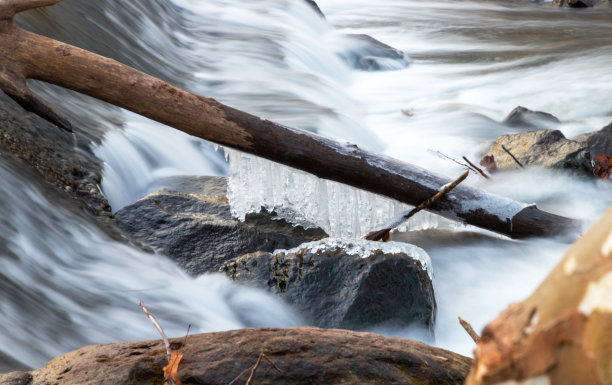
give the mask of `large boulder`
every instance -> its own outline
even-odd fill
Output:
[[[561,123],[560,120],[553,115],[542,111],[534,111],[521,106],[517,106],[506,116],[502,122],[508,126],[515,128],[534,130],[537,129],[552,128]]]
[[[591,153],[591,157],[593,158],[598,155],[604,154],[612,156],[612,122],[598,131],[583,134],[573,139],[579,142],[583,142]]]
[[[451,385],[462,384],[469,370],[472,359],[451,352],[406,339],[383,337],[376,334],[302,327],[286,329],[246,329],[189,336],[178,372],[181,381],[186,384],[227,384],[244,372],[238,383],[245,383],[251,369],[262,352],[282,371],[275,370],[267,361],[262,361],[255,374],[253,383],[258,385],[275,384],[423,384]],[[74,385],[161,385],[163,381],[162,369],[166,362],[166,352],[161,341],[144,341],[88,346],[54,359],[41,369],[30,372],[13,372],[0,377],[0,383],[7,385],[44,385],[51,384]],[[172,342],[173,349],[178,347],[180,339]]]
[[[431,278],[429,274],[429,257],[422,249],[409,244],[394,242],[385,243],[360,240],[326,239],[301,245],[293,250],[248,254],[222,267],[222,271],[235,281],[266,288],[297,308],[313,325],[332,328],[363,329],[374,325],[385,324],[395,326],[416,326],[431,330],[434,322],[436,306]]]
[[[267,251],[295,247],[303,242],[326,237],[325,231],[317,228],[307,229],[290,224],[283,220],[275,220],[273,215],[266,212],[248,215],[243,223],[232,217],[226,195],[227,179],[223,177],[186,176],[173,178],[164,182],[169,187],[150,194],[118,211],[115,216],[118,223],[131,238],[148,246],[170,257],[191,274],[196,275],[207,272],[217,272],[222,265],[244,254],[259,251]]]
[[[553,168],[569,169],[592,175],[589,151],[584,144],[573,140],[566,139],[561,131],[555,130],[539,130],[515,134],[499,136],[487,153],[493,155],[498,169],[518,168],[516,161],[505,151],[504,147],[525,166],[535,166]]]

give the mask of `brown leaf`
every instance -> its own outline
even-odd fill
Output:
[[[594,174],[604,179],[609,179],[612,168],[612,156],[608,156],[607,154],[601,154],[596,156],[595,157],[595,164],[593,170]]]
[[[365,236],[366,241],[367,240],[376,241],[382,240],[382,242],[386,242],[389,240],[390,234],[390,229],[386,228],[388,229],[384,229],[371,232]]]
[[[175,385],[183,385],[178,375],[178,371],[180,363],[183,357],[182,348],[176,351],[172,351],[171,356],[170,362],[163,368],[164,372],[164,376],[165,380],[164,385],[173,383],[167,380],[171,378]]]
[[[482,159],[481,158],[480,165],[486,168],[489,173],[493,173],[493,172],[497,171],[497,166],[493,155],[486,155]]]

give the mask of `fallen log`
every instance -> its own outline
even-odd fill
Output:
[[[35,79],[61,86],[105,101],[198,137],[305,171],[325,179],[329,179],[392,198],[414,206],[433,195],[450,180],[437,176],[417,167],[362,150],[355,145],[339,143],[308,132],[280,125],[222,104],[213,99],[192,94],[116,61],[52,39],[26,31],[14,25],[12,18],[16,13],[29,9],[57,4],[62,0],[0,0],[0,88],[25,108],[67,130],[72,131],[71,124],[30,91],[26,84],[26,79]],[[465,186],[460,186],[445,197],[429,207],[429,211],[466,223],[515,238],[534,236],[554,236],[575,231],[579,226],[579,222],[539,210],[533,205],[527,205]]]

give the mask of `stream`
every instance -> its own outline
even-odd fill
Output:
[[[498,135],[519,132],[499,122],[518,105],[554,114],[563,122],[558,128],[568,137],[599,129],[612,121],[610,54],[612,47],[612,9],[559,9],[545,2],[513,1],[317,0],[327,19],[323,19],[303,0],[175,0],[91,1],[64,0],[60,5],[20,15],[17,22],[25,28],[114,58],[183,88],[276,122],[352,143],[419,166],[453,179],[463,172],[462,167],[437,155],[437,150],[453,158],[479,159]],[[138,305],[142,299],[171,336],[183,336],[189,323],[194,333],[258,326],[285,327],[303,325],[303,320],[277,298],[259,290],[238,286],[217,273],[191,278],[162,255],[153,255],[110,238],[65,198],[44,184],[25,162],[0,155],[0,371],[40,367],[54,357],[87,344],[160,338]],[[380,327],[371,330],[387,335],[415,338],[469,356],[475,346],[456,320],[459,315],[480,330],[510,303],[522,300],[533,291],[570,246],[566,241],[554,239],[511,240],[468,226],[439,226],[434,222],[396,237],[424,248],[431,257],[438,310],[434,338],[418,330]],[[94,153],[106,163],[101,188],[115,211],[161,186],[159,181],[176,174],[227,175],[230,167],[213,145],[123,110],[57,87],[33,82],[33,88],[73,122],[92,129],[87,133]],[[592,223],[612,204],[612,182],[578,177],[559,170],[530,169],[508,172],[489,181],[472,174],[465,183],[523,202],[536,203],[540,209]],[[367,34],[408,54],[411,65],[382,71],[358,71],[341,58],[348,48],[345,34]]]

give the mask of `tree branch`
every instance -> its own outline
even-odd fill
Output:
[[[44,81],[94,97],[183,131],[188,134],[299,169],[318,176],[389,197],[408,204],[417,205],[436,193],[436,187],[450,183],[448,179],[390,158],[365,151],[353,145],[344,145],[308,132],[280,125],[222,104],[213,99],[203,97],[187,92],[116,61],[18,28],[9,20],[0,21],[0,88],[10,94],[20,96],[18,92],[28,78]],[[553,236],[568,232],[575,232],[579,225],[577,221],[541,211],[536,208],[465,186],[460,187],[430,206],[429,210],[452,219],[517,238],[533,236]],[[48,106],[38,103],[38,99],[30,93],[31,99],[21,98],[21,104],[61,127],[69,129],[69,125]],[[54,4],[60,1],[23,1],[0,0],[0,15],[40,6]]]

